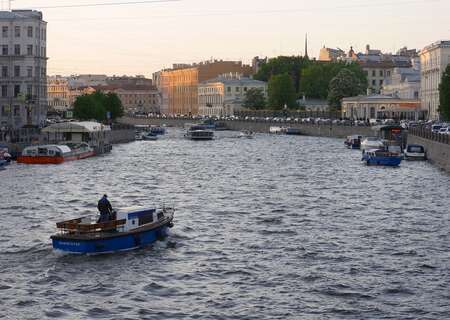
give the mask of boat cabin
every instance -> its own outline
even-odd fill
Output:
[[[40,145],[38,146],[33,146],[27,147],[22,151],[22,155],[25,156],[40,157],[38,156],[49,157],[62,157],[65,155],[70,154],[72,150],[67,146],[65,145]]]

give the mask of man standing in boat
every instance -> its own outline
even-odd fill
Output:
[[[108,199],[106,194],[104,194],[102,198],[98,201],[98,206],[97,206],[100,213],[100,217],[98,221],[98,223],[106,222],[112,220],[112,207]]]

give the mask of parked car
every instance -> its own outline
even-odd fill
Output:
[[[431,125],[431,131],[434,133],[439,133],[441,128],[444,127],[440,124],[435,124]]]
[[[440,134],[444,134],[449,135],[450,133],[450,127],[446,126],[448,127],[443,127],[440,129],[438,133]]]

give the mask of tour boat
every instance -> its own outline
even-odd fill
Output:
[[[426,160],[427,158],[425,149],[422,145],[412,144],[408,144],[404,151],[404,158],[407,160]]]
[[[192,140],[212,140],[214,137],[214,133],[211,129],[207,129],[202,125],[194,125],[190,127],[189,128],[185,134],[185,137]]]
[[[361,147],[361,141],[362,137],[358,135],[352,135],[347,137],[345,142],[343,143],[350,149],[360,149]]]
[[[368,150],[364,152],[362,157],[362,161],[365,161],[367,165],[371,165],[392,166],[399,166],[402,160],[402,156],[400,154],[387,151],[383,149],[371,149],[373,150]]]
[[[99,223],[91,222],[90,217],[83,217],[71,220],[56,223],[59,232],[51,237],[53,248],[57,250],[71,253],[84,254],[94,254],[109,253],[134,249],[148,245],[167,236],[169,228],[173,227],[173,223],[174,209],[163,207],[162,209],[150,208],[126,208],[113,213],[111,221]]]
[[[55,145],[40,145],[27,147],[23,150],[21,155],[17,159],[17,163],[30,164],[59,164],[67,161],[78,160],[94,156],[95,154],[94,150],[86,143],[79,143],[81,144]]]
[[[361,150],[367,150],[383,148],[384,146],[384,145],[383,141],[376,137],[365,137],[367,138],[363,139],[360,145]]]
[[[254,134],[253,132],[248,130],[245,130],[241,132],[240,131],[239,138],[245,138],[250,139],[254,138]]]

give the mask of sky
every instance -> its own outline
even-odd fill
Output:
[[[346,51],[352,46],[358,51],[364,51],[366,44],[386,52],[395,52],[403,46],[420,49],[429,44],[438,40],[450,39],[450,0],[317,0],[313,1],[293,0],[160,0],[151,3],[137,0],[15,0],[11,2],[12,9],[30,8],[42,11],[48,24],[47,40],[48,74],[68,75],[72,74],[143,75],[151,77],[152,73],[165,68],[171,67],[173,63],[193,63],[211,59],[240,60],[249,64],[254,56],[304,55],[304,34],[308,33],[308,53],[310,57],[318,57],[320,48],[325,46],[334,48],[338,47]],[[134,4],[108,5],[103,4],[132,2]],[[8,2],[3,0],[3,8],[8,10]],[[94,6],[73,7],[89,4],[102,4]]]

